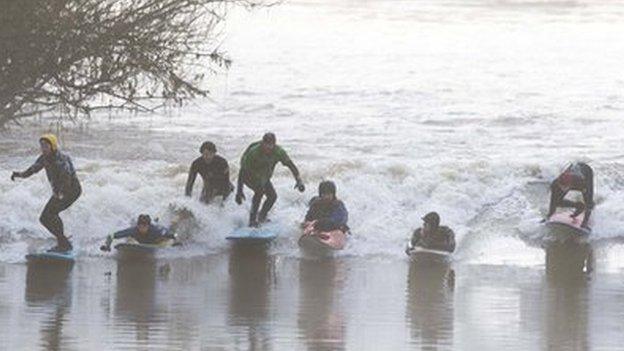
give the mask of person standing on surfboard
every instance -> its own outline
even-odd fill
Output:
[[[235,200],[240,206],[245,198],[243,191],[243,184],[254,191],[249,220],[249,227],[256,227],[261,223],[266,222],[268,213],[277,199],[277,195],[271,181],[275,165],[279,162],[289,168],[293,175],[296,181],[295,188],[301,192],[305,192],[305,187],[301,179],[297,168],[288,156],[284,149],[276,144],[276,138],[275,134],[269,132],[264,135],[261,141],[255,142],[248,146],[241,159],[240,168],[238,176],[237,189]],[[267,196],[259,213],[258,210],[263,196]]]
[[[577,162],[569,165],[551,184],[551,196],[549,208],[545,221],[553,215],[558,207],[562,207],[575,208],[575,212],[572,214],[572,218],[575,218],[582,213],[585,212],[584,218],[581,226],[588,229],[588,222],[594,205],[593,198],[593,169],[585,163],[581,162]],[[583,196],[583,202],[576,202],[565,199],[566,194],[571,190],[580,191]]]
[[[44,134],[39,140],[41,154],[37,159],[33,165],[23,172],[13,172],[11,176],[12,182],[17,178],[27,178],[45,168],[47,177],[53,189],[53,194],[42,211],[40,218],[41,224],[56,237],[58,245],[47,251],[56,252],[67,252],[73,249],[72,245],[64,233],[64,226],[59,214],[73,204],[79,197],[82,191],[80,183],[76,175],[76,172],[70,157],[60,152],[56,136],[52,134]]]
[[[184,194],[190,198],[197,174],[201,175],[203,182],[203,187],[200,200],[205,203],[210,203],[213,198],[220,195],[224,201],[233,190],[233,186],[229,178],[229,169],[228,162],[222,157],[216,154],[217,152],[215,144],[209,141],[207,141],[201,144],[200,150],[201,156],[194,160],[190,168]]]
[[[347,225],[348,216],[348,212],[343,202],[336,197],[336,185],[331,181],[324,181],[319,184],[319,195],[313,198],[310,202],[309,208],[305,217],[305,223],[314,222],[314,229],[318,231],[325,232],[336,230],[347,232],[349,229]]]
[[[455,234],[449,227],[440,225],[440,216],[435,212],[430,212],[423,217],[423,226],[413,232],[409,245],[406,251],[410,251],[413,247],[421,247],[426,249],[453,252],[455,248]]]
[[[165,240],[175,240],[176,238],[175,234],[163,226],[152,224],[150,216],[146,214],[142,214],[138,216],[137,225],[114,233],[108,236],[104,245],[100,246],[100,250],[105,251],[110,251],[110,246],[115,238],[116,239],[131,237],[141,244],[157,244]]]

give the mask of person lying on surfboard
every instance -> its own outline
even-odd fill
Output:
[[[237,204],[241,205],[245,198],[243,191],[243,184],[253,190],[254,194],[252,199],[252,203],[249,220],[249,227],[256,227],[261,223],[266,222],[268,213],[277,199],[277,195],[271,181],[275,165],[279,162],[289,168],[293,175],[296,181],[295,188],[301,192],[305,192],[305,187],[302,181],[298,170],[285,151],[280,146],[276,145],[276,136],[272,133],[266,133],[260,141],[252,143],[245,151],[241,159],[240,168],[238,176],[237,191],[235,199]],[[258,215],[258,210],[261,202],[264,195],[266,198]]]
[[[407,249],[408,252],[415,247],[421,247],[426,249],[444,251],[449,252],[453,252],[455,248],[455,234],[449,227],[440,225],[440,216],[435,212],[430,212],[423,217],[423,226],[414,231]]]
[[[310,201],[309,208],[305,217],[304,227],[307,223],[314,222],[314,229],[323,232],[328,232],[338,229],[346,233],[349,229],[347,225],[348,217],[348,212],[343,202],[336,197],[336,185],[331,181],[324,181],[319,184],[318,195]]]
[[[545,221],[553,215],[558,207],[576,208],[574,212],[571,216],[575,218],[582,213],[585,212],[584,218],[581,226],[588,229],[588,222],[594,205],[593,198],[593,169],[585,163],[581,162],[577,162],[569,165],[551,184],[551,196],[549,208]],[[583,202],[576,202],[564,199],[566,195],[571,190],[580,191],[583,196]]]
[[[110,247],[114,239],[117,239],[131,237],[141,244],[157,244],[165,240],[176,239],[175,234],[163,226],[152,224],[150,216],[146,214],[140,214],[137,220],[137,225],[114,233],[108,236],[104,245],[100,246],[100,250],[105,251],[110,251]]]
[[[201,175],[203,182],[203,188],[201,193],[200,200],[205,203],[210,203],[213,198],[220,195],[224,201],[234,188],[229,178],[229,169],[228,162],[222,157],[216,154],[217,150],[215,144],[209,141],[205,141],[200,147],[201,156],[194,160],[190,168],[184,194],[190,198],[197,174]]]
[[[64,252],[71,251],[73,248],[71,243],[65,235],[63,222],[58,214],[70,207],[79,197],[82,191],[80,183],[76,175],[76,172],[70,157],[65,154],[60,152],[58,142],[56,136],[52,134],[44,134],[39,140],[41,154],[37,159],[33,165],[23,172],[13,172],[11,176],[12,182],[17,178],[27,178],[43,169],[45,169],[48,180],[52,187],[53,193],[43,210],[40,217],[41,224],[52,234],[57,238],[57,245],[49,250],[51,252]]]

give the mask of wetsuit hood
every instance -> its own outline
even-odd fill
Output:
[[[319,187],[318,192],[320,197],[324,194],[330,194],[334,195],[335,198],[336,194],[336,186],[334,182],[330,181],[322,181],[319,185]]]
[[[49,143],[51,146],[52,151],[54,152],[58,151],[58,142],[57,137],[53,134],[49,133],[41,136],[39,140],[43,140]]]

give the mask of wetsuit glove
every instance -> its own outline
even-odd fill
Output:
[[[298,178],[297,177],[295,186],[294,188],[298,190],[300,192],[304,192],[305,190],[305,186],[302,181],[302,180]]]
[[[110,246],[112,243],[113,239],[112,235],[109,235],[106,240],[106,243],[100,247],[100,250],[103,251],[109,252],[110,250]]]
[[[236,203],[240,206],[245,199],[245,197],[242,191],[242,190],[238,191],[237,192],[235,198]]]
[[[12,172],[11,177],[10,177],[12,182],[13,180],[14,182],[15,178],[21,178],[22,176],[23,175],[19,172]]]

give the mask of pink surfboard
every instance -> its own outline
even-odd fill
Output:
[[[551,216],[546,223],[548,226],[557,227],[561,227],[570,229],[574,232],[581,235],[589,235],[592,229],[588,228],[581,227],[585,214],[584,212],[579,215],[575,218],[571,218],[573,211],[565,211],[563,212],[556,213]]]
[[[335,230],[327,232],[321,232],[314,230],[314,222],[306,222],[304,225],[304,232],[299,241],[299,246],[316,249],[324,249],[330,251],[341,250],[346,246],[347,234],[341,230]]]

